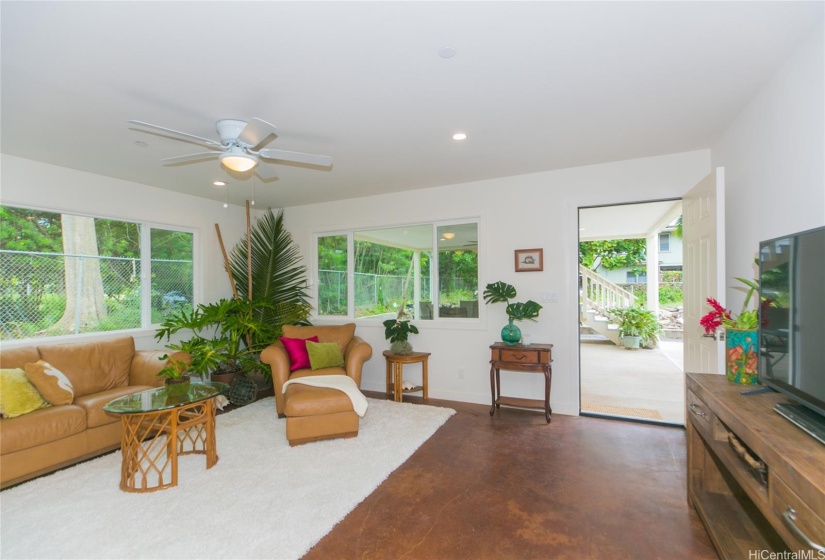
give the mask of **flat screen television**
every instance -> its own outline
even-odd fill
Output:
[[[796,404],[777,405],[778,412],[825,443],[825,226],[766,241],[760,242],[759,263],[760,294],[762,299],[759,333],[760,345],[758,373],[761,382],[791,398]]]

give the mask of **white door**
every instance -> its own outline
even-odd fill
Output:
[[[705,299],[712,296],[724,305],[725,295],[725,241],[724,168],[720,167],[714,170],[701,181],[683,198],[684,320],[683,330],[684,342],[684,360],[685,372],[706,373],[724,373],[725,353],[724,341],[704,336],[704,331],[698,320],[710,310]]]

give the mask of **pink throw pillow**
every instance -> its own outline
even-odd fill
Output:
[[[307,339],[291,338],[281,337],[280,339],[289,357],[290,367],[290,373],[299,369],[306,369],[311,367],[308,351],[306,345],[307,341],[318,342],[317,335]]]

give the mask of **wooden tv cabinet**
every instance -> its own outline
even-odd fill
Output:
[[[825,446],[772,410],[776,403],[789,401],[784,396],[773,392],[744,396],[741,391],[755,387],[733,384],[723,375],[687,373],[688,499],[699,515],[720,557],[741,559],[771,557],[757,551],[806,551],[799,558],[825,558],[819,547],[825,546]]]

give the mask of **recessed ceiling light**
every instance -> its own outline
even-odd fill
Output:
[[[228,208],[228,203],[224,203],[223,206],[223,208]]]
[[[449,232],[445,232],[442,236],[446,239],[451,239],[455,238],[455,233]]]
[[[226,182],[217,180],[219,181],[213,181],[213,185],[218,186],[226,186]]]
[[[448,46],[443,46],[438,48],[438,53],[440,57],[445,58],[453,58],[456,54],[456,48]]]
[[[467,137],[468,136],[464,133],[457,133],[452,136],[452,138],[455,140],[465,140]]]
[[[135,141],[134,144],[139,147],[144,148],[148,147],[148,145],[146,142],[142,141]]]

